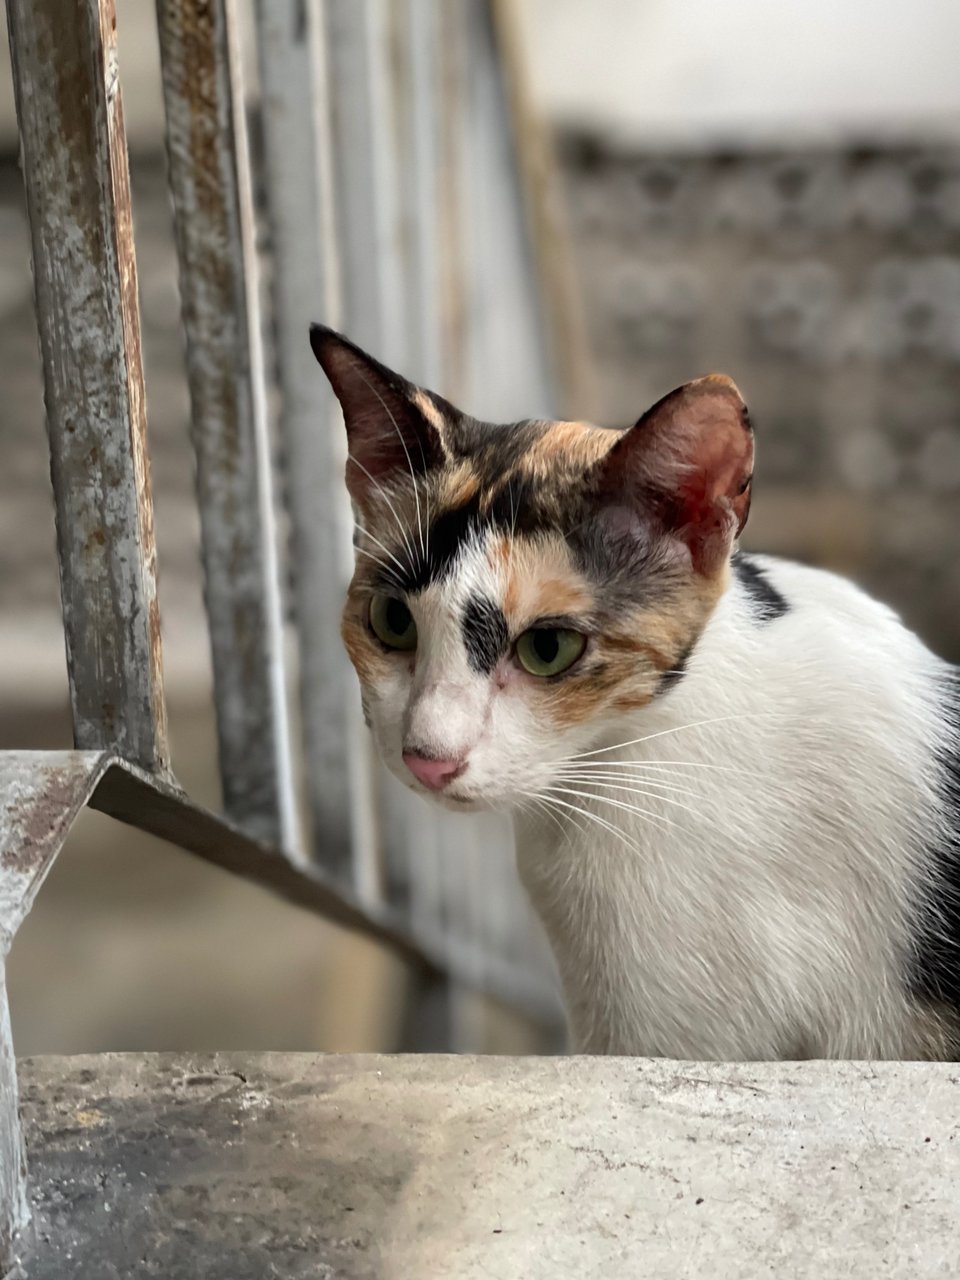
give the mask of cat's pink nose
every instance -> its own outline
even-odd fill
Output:
[[[441,790],[464,771],[465,763],[459,760],[433,758],[409,751],[405,751],[402,756],[403,762],[417,780],[430,790],[435,791]]]

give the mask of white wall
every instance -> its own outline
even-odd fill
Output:
[[[674,143],[752,139],[782,141],[832,135],[866,137],[960,135],[960,0],[514,0],[522,19],[536,98],[551,118],[589,122],[634,141]],[[160,146],[162,123],[153,0],[116,0],[126,115],[131,147]],[[6,39],[0,43],[0,147],[13,147],[15,134]]]
[[[536,95],[552,118],[588,121],[634,140],[673,143],[753,139],[779,141],[836,136],[929,137],[931,133],[960,137],[960,0],[517,0],[524,22]]]

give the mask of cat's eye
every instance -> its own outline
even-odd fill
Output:
[[[571,667],[582,654],[586,646],[586,636],[579,632],[562,628],[541,627],[529,629],[518,638],[516,645],[516,656],[522,667],[530,674],[541,677],[557,675]]]
[[[377,593],[371,598],[369,612],[369,624],[376,637],[388,648],[407,651],[415,649],[417,642],[417,631],[415,622],[407,605],[398,598]]]

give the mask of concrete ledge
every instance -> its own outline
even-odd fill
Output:
[[[748,1278],[956,1276],[960,1270],[960,1154],[957,1068],[914,1064],[681,1064],[657,1060],[263,1055],[116,1055],[21,1062],[22,1099],[32,1182],[33,1228],[22,1245],[19,1275],[31,1280],[142,1276],[243,1280],[266,1277],[538,1280],[559,1277],[672,1277]]]

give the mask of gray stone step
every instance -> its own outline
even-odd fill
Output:
[[[326,1056],[301,1054],[125,1055],[31,1059],[21,1062],[22,1101],[31,1168],[33,1221],[16,1274],[29,1280],[103,1280],[135,1276],[214,1280],[380,1280],[553,1280],[557,1277],[755,1278],[930,1277],[960,1274],[958,1074],[952,1065],[823,1063],[729,1065],[622,1059]]]

